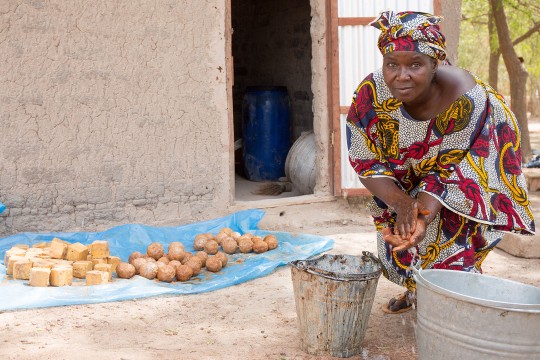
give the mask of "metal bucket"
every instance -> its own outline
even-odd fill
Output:
[[[292,277],[300,339],[300,349],[308,354],[319,355],[330,355],[336,357],[350,357],[361,352],[363,341],[375,295],[378,280],[382,270],[380,262],[374,255],[364,251],[362,256],[344,255],[323,255],[317,258],[309,260],[299,260],[291,262]]]
[[[414,275],[417,285],[417,327],[416,331],[418,359],[458,359],[462,360],[473,359],[540,359],[540,288],[512,281],[475,273],[446,270],[415,270]]]

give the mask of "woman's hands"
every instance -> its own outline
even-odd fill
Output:
[[[422,204],[417,200],[404,193],[394,203],[394,209],[396,213],[396,222],[394,228],[394,235],[399,235],[405,240],[409,239],[416,229],[419,211],[424,210]]]
[[[406,250],[417,245],[425,238],[427,225],[424,216],[430,213],[427,210],[427,214],[420,214],[416,219],[414,232],[412,233],[410,237],[406,238],[398,234],[394,234],[390,228],[386,228],[381,231],[383,236],[383,240],[393,246],[392,251],[399,251]]]
[[[383,239],[394,247],[392,251],[401,251],[415,246],[425,238],[427,227],[439,213],[442,207],[442,203],[436,197],[424,192],[420,192],[417,199],[413,198],[397,186],[393,179],[381,177],[376,177],[372,178],[359,178],[363,185],[374,195],[396,211],[396,221],[393,229],[389,228],[382,230]]]

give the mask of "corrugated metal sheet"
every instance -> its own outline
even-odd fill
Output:
[[[433,13],[433,0],[355,0],[338,0],[338,17],[369,17],[371,16],[376,17],[382,11],[388,10],[399,11],[421,11]]]
[[[376,46],[379,31],[370,26],[340,26],[338,30],[339,48],[339,96],[340,106],[349,106],[354,92],[359,83],[370,73],[382,66],[382,57]],[[381,11],[389,10],[398,11],[421,11],[433,13],[433,0],[373,0],[369,1],[357,0],[338,0],[338,17],[377,17]],[[340,115],[341,135],[341,189],[364,188],[348,161],[347,147],[345,133],[345,127],[346,115]]]

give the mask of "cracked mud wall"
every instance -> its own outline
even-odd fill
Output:
[[[230,200],[230,164],[225,51],[225,1],[125,0],[112,1],[6,0],[0,2],[0,143],[0,199],[9,208],[0,217],[0,234],[28,231],[46,231],[99,230],[122,223],[174,224],[214,217],[225,212]]]

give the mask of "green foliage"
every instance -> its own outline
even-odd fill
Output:
[[[490,42],[494,48],[498,48],[497,38],[489,39],[488,27],[489,13],[489,0],[462,0],[462,18],[459,43],[459,66],[467,69],[485,81],[488,81],[488,68],[490,48]],[[504,0],[505,11],[510,32],[510,37],[514,40],[524,34],[533,27],[535,23],[540,22],[540,0]],[[532,79],[540,79],[540,57],[537,52],[540,47],[540,31],[537,32],[515,46],[516,53],[525,59],[525,65]],[[499,68],[499,90],[503,93],[509,93],[509,81],[502,57],[500,57]]]

